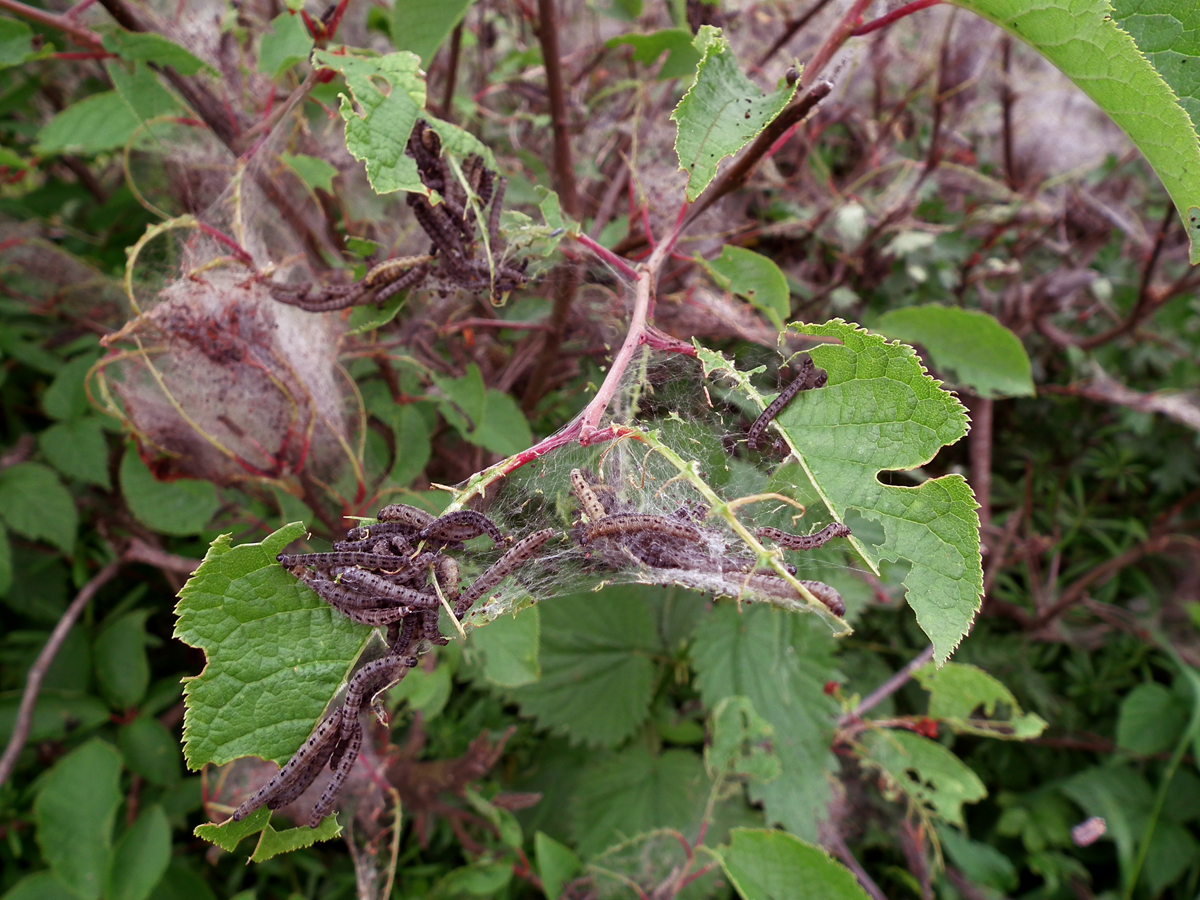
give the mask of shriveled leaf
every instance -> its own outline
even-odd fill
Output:
[[[468,637],[467,652],[480,666],[482,676],[491,684],[505,688],[515,688],[538,681],[541,675],[539,660],[540,609],[537,605],[514,616],[503,616],[473,630]]]
[[[743,900],[848,900],[864,900],[867,896],[851,873],[822,849],[783,832],[759,829],[735,828],[731,833],[731,845],[719,847],[718,852],[725,872]]]
[[[891,338],[922,345],[928,352],[934,365],[952,383],[969,388],[980,397],[995,398],[1034,395],[1030,362],[1020,339],[993,317],[983,312],[932,304],[893,310],[883,314],[873,329]]]
[[[701,55],[695,80],[670,117],[678,126],[675,146],[681,169],[687,172],[686,200],[694,201],[714,177],[721,160],[735,153],[752,140],[784,109],[795,93],[795,84],[764,95],[755,84],[742,73],[727,40],[718,29],[704,24],[692,42]]]
[[[108,467],[109,450],[103,425],[99,417],[89,416],[72,421],[56,423],[38,435],[39,448],[47,460],[61,473],[72,478],[107,489],[112,488]]]
[[[963,803],[975,803],[987,796],[987,790],[975,772],[941,744],[905,730],[875,729],[865,736],[863,743],[867,755],[866,762],[881,769],[893,791],[906,797],[912,808],[923,816],[937,817],[960,827],[965,827],[962,810]]]
[[[293,66],[308,59],[312,51],[314,42],[301,17],[293,12],[283,12],[269,23],[271,30],[264,32],[261,38],[257,63],[257,70],[276,79]]]
[[[260,543],[232,546],[228,534],[215,539],[199,568],[180,592],[175,637],[205,651],[208,662],[202,674],[188,679],[185,687],[184,754],[192,770],[209,763],[221,764],[249,754],[282,763],[305,741],[372,631],[341,616],[275,562],[275,555],[306,532],[303,525],[297,522],[275,532]]]
[[[147,32],[113,31],[103,37],[103,44],[105,49],[128,61],[143,62],[150,62],[174,68],[179,74],[187,76],[194,75],[203,69],[212,74],[218,73],[182,46],[158,34]]]
[[[26,462],[0,470],[0,516],[14,532],[34,540],[46,540],[68,555],[73,552],[78,524],[78,516],[72,497],[52,470],[40,463]]]
[[[768,783],[751,783],[749,790],[752,800],[764,803],[767,824],[780,824],[803,838],[816,839],[816,823],[824,816],[829,799],[829,775],[838,766],[830,748],[838,707],[824,692],[824,684],[834,676],[833,641],[826,626],[812,616],[799,616],[764,605],[742,609],[727,605],[717,608],[695,627],[691,656],[697,674],[696,685],[706,706],[714,709],[724,698],[741,695],[750,699],[757,714],[770,723],[774,731],[771,746],[782,768],[778,777]]]
[[[450,0],[443,2],[436,0],[396,0],[392,13],[391,33],[396,51],[409,51],[419,57],[424,68],[428,69],[438,48],[462,19],[473,0]]]
[[[543,890],[548,900],[558,900],[564,886],[580,872],[582,865],[578,855],[568,847],[551,838],[539,830],[535,836],[535,856],[538,874],[543,884]]]
[[[170,482],[157,481],[131,445],[123,456],[119,476],[123,494],[131,512],[143,524],[160,533],[185,536],[198,533],[207,526],[221,504],[212,482],[190,479],[180,479]]]
[[[112,852],[112,830],[121,796],[119,791],[120,757],[116,750],[101,740],[93,739],[59,760],[44,778],[34,804],[34,817],[37,824],[37,836],[44,857],[59,880],[84,900],[95,900],[100,897],[109,869]]]
[[[171,858],[171,829],[163,808],[158,805],[152,805],[143,811],[133,826],[124,833],[116,846],[105,892],[105,900],[147,900],[164,874]]]
[[[1024,740],[1039,736],[1048,724],[1035,713],[1023,713],[1013,694],[1003,684],[983,670],[971,665],[946,663],[940,669],[931,663],[914,672],[914,677],[930,695],[928,716],[946,723],[955,731],[994,737]]]
[[[772,746],[774,730],[770,723],[757,714],[751,700],[743,695],[723,698],[715,707],[710,718],[710,742],[705,746],[704,761],[711,779],[724,772],[747,777],[755,781],[769,782],[778,777],[781,771],[781,763]]]
[[[912,469],[929,461],[945,445],[955,442],[967,432],[967,416],[962,404],[925,373],[912,348],[885,339],[837,319],[821,325],[792,326],[801,333],[838,339],[841,344],[823,344],[810,351],[814,363],[829,374],[825,388],[801,392],[775,420],[833,517],[842,522],[850,509],[883,526],[883,543],[869,544],[852,536],[853,545],[875,569],[881,561],[907,560],[912,564],[904,583],[919,624],[934,644],[936,660],[945,661],[971,626],[983,592],[977,507],[972,490],[961,476],[951,475],[926,481],[915,488],[882,484],[878,478],[880,471]],[[719,354],[702,350],[699,355],[708,370],[728,370],[740,387],[765,407],[745,375],[738,372]]]
[[[610,39],[606,44],[610,49],[625,44],[634,47],[633,60],[646,65],[653,65],[666,52],[667,58],[656,74],[656,80],[668,80],[692,75],[701,59],[701,53],[693,43],[693,35],[687,28],[662,29],[648,34],[626,34]]]
[[[304,826],[277,831],[270,825],[271,811],[262,807],[238,823],[232,820],[219,824],[202,824],[194,829],[195,835],[218,846],[231,854],[245,837],[255,834],[261,835],[249,859],[254,862],[261,862],[278,855],[311,846],[317,842],[329,840],[341,835],[341,829],[335,816],[326,817],[315,830]]]
[[[539,657],[542,673],[540,681],[514,689],[510,693],[525,715],[534,716],[541,725],[567,734],[573,741],[598,746],[616,746],[623,742],[648,716],[654,681],[653,655],[661,651],[649,592],[653,589],[636,586],[611,586],[598,593],[586,593],[548,600],[539,605],[541,631]]]
[[[658,828],[675,828],[693,837],[703,813],[710,785],[698,755],[687,750],[669,750],[656,755],[637,743],[585,771],[573,803],[572,829],[581,857],[591,857],[620,840]]]
[[[367,57],[350,54],[338,55],[318,49],[312,56],[318,65],[338,71],[345,77],[350,96],[341,94],[340,112],[345,123],[345,143],[352,156],[365,163],[369,182],[376,193],[384,194],[402,190],[428,194],[421,181],[414,160],[404,154],[408,138],[417,119],[424,109],[426,93],[418,56],[410,52],[399,52],[380,57]]]
[[[789,292],[786,279],[779,267],[770,259],[747,249],[726,244],[719,258],[705,263],[706,268],[722,288],[745,298],[756,308],[763,312],[777,329],[781,330],[790,313]]]
[[[1196,58],[1187,56],[1188,49],[1195,53],[1196,7],[1185,0],[1155,0],[1143,3],[1126,0],[1121,5],[1124,20],[1145,44],[1142,49],[1114,16],[1113,5],[1095,0],[1051,0],[1039,3],[1015,3],[1010,0],[952,0],[955,4],[986,17],[1039,51],[1090,96],[1132,140],[1154,169],[1187,224],[1187,211],[1200,205],[1200,136],[1175,91],[1189,92],[1194,77],[1182,62]],[[1191,262],[1200,265],[1200,246],[1192,229]],[[1161,65],[1168,58],[1175,64],[1159,72],[1143,53],[1154,53],[1154,61]],[[1173,32],[1179,35],[1178,41],[1162,37]],[[1183,37],[1190,24],[1191,35]]]

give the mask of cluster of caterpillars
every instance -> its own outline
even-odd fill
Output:
[[[424,186],[435,195],[409,191],[406,201],[431,244],[428,254],[390,259],[371,269],[364,278],[354,284],[328,286],[314,290],[312,283],[287,284],[271,282],[268,289],[275,300],[313,312],[340,310],[351,306],[381,303],[402,290],[418,287],[428,279],[472,292],[487,291],[497,304],[504,295],[527,284],[526,261],[514,264],[503,259],[499,228],[506,181],[487,168],[482,158],[474,154],[465,159],[460,170],[477,201],[472,203],[463,184],[454,176],[442,154],[440,136],[422,120],[418,120],[408,140],[406,154],[414,160]],[[488,252],[481,253],[476,209],[483,210],[490,208],[486,224]]]
[[[419,654],[432,645],[447,643],[438,626],[439,609],[446,605],[460,621],[476,601],[536,553],[556,533],[552,528],[538,531],[511,545],[497,561],[460,593],[458,562],[446,553],[463,550],[463,542],[486,534],[498,546],[510,542],[484,514],[467,509],[437,517],[411,506],[393,505],[379,510],[377,523],[354,528],[328,552],[277,556],[278,561],[333,607],[357,623],[386,628],[386,654],[358,669],[349,681],[342,705],[329,714],[277,775],[236,809],[233,820],[240,820],[262,806],[277,810],[299,798],[328,766],[334,774],[312,810],[308,824],[314,828],[330,813],[358,755],[364,735],[359,715],[366,699],[380,722],[387,722],[381,695],[416,665]]]
[[[655,575],[665,580],[681,580],[683,573],[704,575],[704,583],[723,595],[746,599],[756,594],[785,599],[801,600],[793,585],[773,573],[756,570],[756,560],[737,555],[714,553],[711,548],[723,544],[714,531],[703,526],[704,510],[694,505],[684,505],[670,515],[638,513],[629,508],[609,485],[601,484],[590,474],[575,468],[570,474],[571,489],[579,503],[579,520],[571,533],[576,543],[598,562],[612,568],[623,568],[632,564],[649,570],[669,570]],[[760,528],[756,535],[787,549],[804,550],[817,548],[833,538],[850,536],[850,529],[835,522],[812,535],[795,535],[773,528]],[[819,581],[800,582],[835,615],[843,616],[846,608],[837,590]]]

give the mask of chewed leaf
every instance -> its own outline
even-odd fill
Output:
[[[258,543],[232,546],[227,534],[214,540],[200,567],[180,592],[174,637],[206,652],[207,665],[201,674],[187,680],[185,691],[184,751],[189,767],[196,770],[206,763],[220,764],[248,755],[282,763],[305,741],[372,631],[341,616],[277,564],[274,556],[306,532],[303,524],[293,522]]]
[[[351,96],[341,95],[340,113],[346,123],[345,138],[347,148],[355,158],[366,163],[368,179],[376,193],[385,194],[401,190],[428,194],[428,189],[422,184],[415,162],[404,153],[409,136],[425,105],[426,91],[418,57],[414,53],[404,51],[377,57],[339,55],[318,49],[313,56],[315,64],[340,72],[345,78]]]
[[[256,834],[260,835],[258,842],[250,858],[252,862],[262,862],[280,854],[307,847],[319,841],[325,841],[340,836],[341,829],[335,816],[329,816],[315,829],[300,827],[278,831],[270,825],[271,811],[263,807],[241,821],[230,820],[219,824],[206,823],[196,827],[193,834],[229,852],[233,853],[239,843],[247,837]]]
[[[775,423],[803,465],[820,497],[838,522],[852,509],[883,526],[883,541],[872,545],[852,536],[851,541],[872,567],[884,560],[906,560],[912,564],[903,584],[918,621],[935,646],[935,657],[943,663],[970,627],[980,602],[982,582],[977,506],[972,491],[962,476],[954,475],[928,480],[916,487],[885,485],[877,478],[881,471],[909,470],[930,461],[942,446],[955,442],[967,432],[967,417],[962,404],[925,373],[913,350],[836,319],[823,325],[793,326],[802,333],[840,339],[841,344],[824,344],[810,351],[815,364],[827,372],[828,382],[823,388],[801,392],[779,415]],[[699,355],[707,370],[722,369],[730,372],[740,388],[761,405],[765,405],[744,374],[737,371],[719,354],[701,350]]]
[[[681,168],[688,173],[686,197],[689,202],[695,200],[713,178],[721,160],[735,153],[757,136],[785,107],[795,93],[794,84],[764,95],[742,72],[727,41],[718,29],[706,25],[701,27],[693,43],[702,56],[697,68],[696,80],[670,116],[679,126],[675,146]]]
[[[1180,33],[1195,32],[1195,25],[1179,20],[1192,15],[1196,4],[1185,1],[1124,4],[1119,12],[1106,0],[1049,0],[1037,3],[1014,3],[1009,0],[952,0],[955,4],[982,15],[1033,46],[1089,95],[1133,141],[1154,169],[1187,224],[1186,210],[1200,205],[1200,137],[1196,130],[1197,124],[1181,103],[1178,95],[1194,88],[1187,67],[1178,64],[1189,62],[1181,40],[1164,47],[1160,38],[1173,20]],[[1191,230],[1191,263],[1200,265],[1200,244]]]
[[[907,731],[880,729],[869,732],[863,742],[867,755],[865,762],[881,769],[887,777],[891,788],[907,797],[913,809],[924,817],[936,817],[960,826],[964,825],[962,807],[964,803],[973,803],[987,796],[987,790],[975,772],[950,751],[937,742]]]
[[[914,678],[931,694],[928,715],[946,723],[955,731],[999,738],[1027,739],[1039,736],[1048,724],[1035,713],[1023,713],[1015,698],[1007,687],[983,670],[971,665],[948,663],[938,670],[932,663],[914,672]]]

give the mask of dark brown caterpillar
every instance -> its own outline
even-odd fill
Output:
[[[316,828],[330,811],[352,768],[361,747],[363,733],[361,725],[356,718],[349,738],[340,742],[340,759],[335,770],[333,779],[329,782],[311,813],[308,824],[310,828]]]
[[[585,546],[598,538],[615,535],[632,535],[644,532],[654,532],[697,544],[702,542],[702,534],[698,528],[681,520],[663,516],[647,514],[619,514],[608,516],[597,522],[586,525],[580,532],[580,543]]]
[[[781,547],[794,550],[808,550],[818,548],[834,538],[851,536],[851,530],[842,523],[832,523],[812,535],[795,535],[770,527],[763,527],[756,530],[756,536],[760,539],[769,539]]]
[[[816,369],[810,357],[805,357],[799,374],[765,409],[750,427],[747,434],[747,446],[754,451],[758,448],[764,433],[769,424],[791,401],[801,391],[822,387],[827,381],[827,372]]]
[[[571,487],[590,523],[595,523],[607,516],[605,509],[579,469],[573,469],[569,476]]]
[[[412,608],[422,608],[427,605],[437,603],[436,599],[411,588],[396,584],[377,574],[359,569],[352,569],[341,574],[341,582],[365,594],[369,594],[375,598],[378,606],[406,606]]]
[[[361,566],[373,569],[380,569],[392,572],[397,572],[410,566],[408,561],[401,557],[354,551],[336,551],[324,553],[298,554],[294,555],[282,554],[277,555],[277,561],[286,568],[293,568],[297,566],[329,567],[342,566]]]
[[[752,574],[744,579],[740,579],[738,583],[761,593],[790,600],[800,599],[800,596],[790,583],[776,576],[761,574]],[[833,613],[840,617],[845,615],[845,605],[839,593],[833,587],[818,581],[801,580],[800,583]]]
[[[535,554],[556,533],[555,529],[549,528],[535,532],[518,542],[490,567],[482,573],[470,587],[459,599],[454,608],[455,617],[461,619],[476,601],[485,593],[500,583],[506,577]]]
[[[414,535],[422,526],[412,525],[398,521],[390,521],[364,526],[360,526],[349,530],[346,535],[346,542],[356,542],[369,540],[387,535],[393,535],[404,538]],[[335,545],[335,549],[341,549]]]
[[[240,805],[233,815],[233,821],[239,821],[263,805],[289,782],[299,770],[304,769],[307,761],[311,759],[328,744],[332,743],[340,733],[342,710],[338,709],[321,723],[306,741],[268,783]]]
[[[418,530],[423,528],[435,521],[436,517],[427,511],[414,507],[402,504],[393,504],[381,508],[376,515],[380,523],[399,523],[403,525],[411,526]]]
[[[496,545],[504,542],[503,535],[491,520],[481,513],[471,510],[462,510],[444,515],[422,529],[419,535],[421,539],[439,541],[445,543],[465,541],[485,534],[491,538]]]

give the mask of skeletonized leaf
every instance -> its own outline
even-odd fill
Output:
[[[289,758],[308,736],[372,630],[342,617],[276,563],[275,556],[305,532],[304,525],[294,522],[257,543],[232,546],[228,534],[215,539],[204,560],[181,591],[174,637],[206,652],[207,664],[202,673],[187,680],[185,691],[184,751],[189,767],[196,770],[208,762],[219,764],[250,755],[281,762]]]
[[[693,42],[701,57],[694,82],[670,116],[678,126],[675,147],[681,168],[688,173],[686,195],[688,201],[695,200],[714,177],[721,160],[735,153],[756,137],[785,107],[795,94],[795,85],[786,86],[766,95],[741,72],[727,40],[716,27],[701,26]]]

